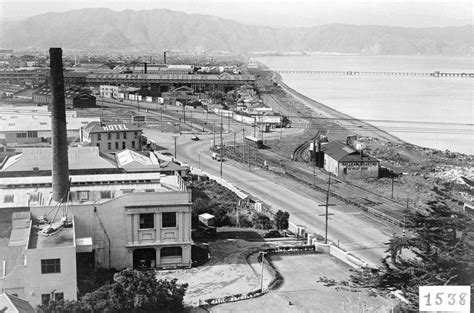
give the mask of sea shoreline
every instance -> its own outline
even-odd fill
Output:
[[[320,115],[331,118],[337,118],[344,119],[345,124],[340,127],[349,126],[353,128],[367,128],[371,130],[356,131],[361,134],[360,135],[379,138],[378,139],[392,142],[392,143],[416,145],[409,143],[382,129],[371,124],[355,118],[347,114],[334,109],[307,96],[287,85],[279,74],[270,70],[272,74],[272,78],[285,92],[301,102],[308,107]]]

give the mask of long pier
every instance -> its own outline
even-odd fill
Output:
[[[325,71],[303,70],[282,70],[278,71],[275,71],[281,74],[299,74],[322,75],[336,75],[359,76],[413,76],[436,77],[459,77],[474,78],[474,73],[458,72],[442,72],[438,71],[432,72],[401,72],[367,71]]]

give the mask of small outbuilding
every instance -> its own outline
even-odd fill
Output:
[[[359,178],[366,178],[371,177],[378,178],[380,162],[379,160],[363,152],[363,150],[357,150],[341,142],[334,141],[321,145],[321,151],[324,152],[324,169],[338,177]]]

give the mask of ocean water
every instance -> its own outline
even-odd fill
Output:
[[[372,124],[386,130],[405,141],[421,146],[470,154],[474,156],[474,103],[473,98],[474,78],[399,76],[354,76],[319,74],[281,74],[285,83],[302,94],[355,118],[366,120]],[[311,56],[267,56],[256,59],[274,70],[345,71],[412,72],[474,72],[474,59],[459,57],[393,56],[333,56],[313,55]]]

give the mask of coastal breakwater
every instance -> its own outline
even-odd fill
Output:
[[[322,75],[334,75],[357,76],[409,76],[432,77],[437,77],[441,78],[446,77],[453,77],[474,78],[474,73],[454,72],[442,72],[438,71],[432,72],[401,72],[379,71],[325,71],[303,70],[277,70],[276,72],[280,74],[299,74]]]

